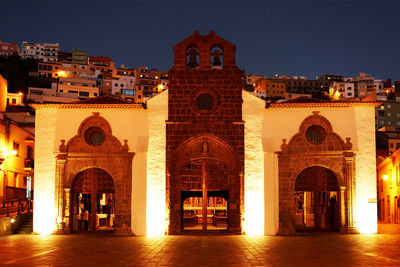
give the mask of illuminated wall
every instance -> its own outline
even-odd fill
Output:
[[[399,201],[400,189],[400,148],[392,154],[386,158],[377,166],[378,193],[378,197],[377,201],[381,204],[378,217],[382,222],[391,223],[399,223],[400,216],[399,211],[400,207],[398,205]],[[389,210],[388,205],[391,205]]]
[[[33,232],[44,234],[49,234],[53,232],[56,224],[55,205],[55,159],[54,155],[55,131],[55,126],[57,118],[57,109],[44,109],[36,112],[35,147],[35,184],[33,222]]]
[[[8,91],[7,86],[7,82],[0,74],[0,112],[5,112],[6,110],[7,92]]]
[[[164,92],[151,99],[147,102],[148,108],[149,139],[147,159],[147,224],[146,234],[151,235],[164,234],[166,229],[166,186],[166,144],[166,123],[168,111],[167,105],[168,101],[168,91],[164,91]]]
[[[264,211],[264,155],[262,141],[263,111],[265,106],[265,102],[243,91],[243,97],[244,101],[243,106],[243,119],[245,122],[245,162],[244,185],[245,189],[244,196],[245,207],[243,227],[244,232],[248,234],[264,234],[265,216]]]
[[[375,129],[375,109],[372,107],[359,107],[355,113],[355,120],[354,124],[357,132],[358,145],[356,153],[356,209],[356,223],[358,230],[362,233],[377,233],[377,208],[376,175]]]

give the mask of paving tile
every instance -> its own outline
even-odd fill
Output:
[[[142,237],[121,237],[110,235],[57,235],[49,236],[27,235],[16,235],[0,237],[0,265],[29,266],[128,266],[306,266],[362,266],[400,266],[400,255],[397,248],[400,241],[400,234],[354,235],[326,234],[309,235],[285,237],[275,236],[252,237],[248,236],[164,236],[156,238]]]

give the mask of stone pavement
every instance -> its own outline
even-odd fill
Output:
[[[234,235],[218,235],[212,236],[196,235],[148,237],[117,236],[104,234],[85,234],[41,236],[37,235],[13,235],[0,237],[0,266],[10,265],[15,266],[165,266],[331,266],[400,266],[400,254],[398,250],[400,239],[400,235],[377,234],[373,235],[343,235],[335,233],[329,234],[315,234],[285,237],[281,236],[263,236],[257,237]]]
[[[380,222],[378,224],[378,232],[379,234],[383,234],[400,235],[400,224],[392,224]]]

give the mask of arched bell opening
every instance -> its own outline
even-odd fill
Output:
[[[71,230],[74,231],[114,231],[115,227],[115,208],[116,198],[113,178],[105,170],[98,168],[89,168],[78,173],[74,179],[71,190],[71,207],[70,207],[72,219]]]
[[[339,231],[340,223],[340,198],[338,181],[336,175],[329,169],[319,166],[313,166],[305,169],[297,176],[295,184],[295,197],[294,206],[295,204],[294,224],[297,231],[311,230],[322,231]]]
[[[223,50],[219,47],[216,46],[211,49],[211,69],[223,69],[224,55]]]
[[[189,45],[186,50],[186,68],[189,70],[194,70],[198,69],[199,65],[199,49],[194,45]]]

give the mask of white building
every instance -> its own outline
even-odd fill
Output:
[[[57,91],[61,96],[70,95],[76,96],[74,98],[78,99],[82,99],[86,98],[99,96],[99,89],[97,85],[97,79],[81,78],[59,78],[58,86]]]
[[[121,90],[132,89],[134,89],[135,81],[135,76],[126,76],[120,75],[122,76],[114,76],[112,79],[112,95],[119,95],[121,94]]]
[[[350,98],[354,98],[355,96],[354,83],[350,82],[333,82],[330,87],[329,90],[329,94],[336,99]]]
[[[58,61],[59,43],[37,43],[39,44],[29,43],[25,41],[23,42],[22,43],[22,50],[21,57],[24,58],[33,58],[43,62],[54,62]]]
[[[379,95],[377,94],[382,94],[386,93],[384,91],[384,82],[382,80],[376,79],[374,81],[374,86],[376,90],[376,94]]]

